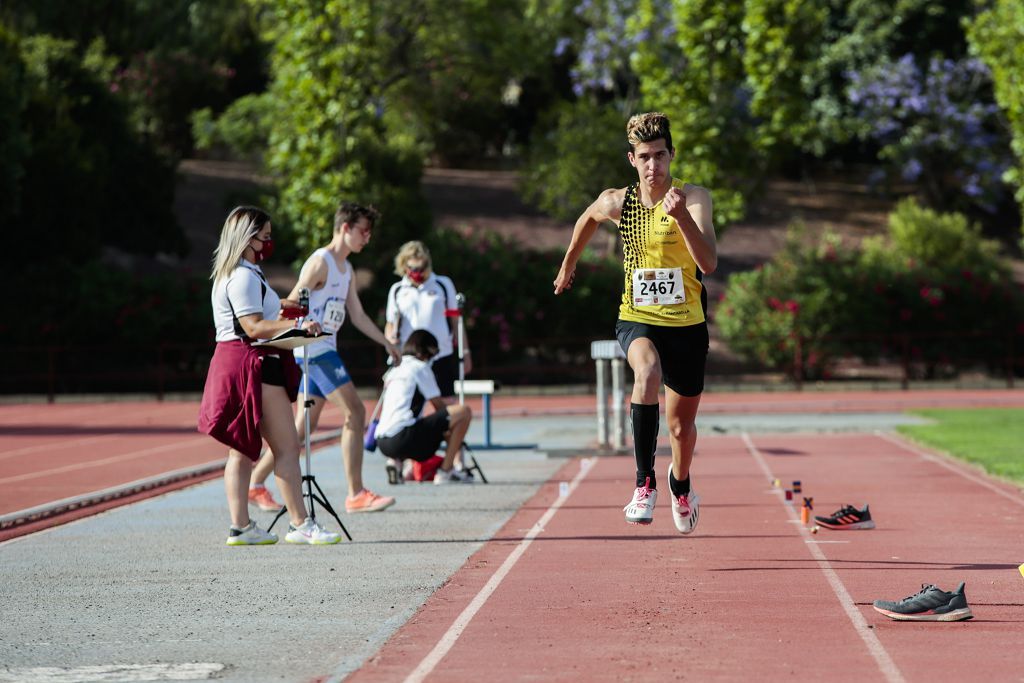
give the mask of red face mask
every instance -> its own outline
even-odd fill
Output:
[[[259,263],[271,257],[274,251],[274,243],[272,237],[265,240],[256,239],[262,243],[262,249],[254,254],[254,262]]]
[[[417,284],[422,284],[425,280],[427,276],[425,269],[410,269],[407,271],[407,275],[411,281]]]

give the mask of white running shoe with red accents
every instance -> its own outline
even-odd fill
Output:
[[[653,519],[653,513],[657,498],[657,490],[649,488],[650,478],[648,477],[645,481],[644,486],[636,488],[631,501],[624,509],[626,522],[631,524],[648,525],[652,523]]]
[[[672,464],[669,463],[668,480],[672,502],[672,512],[675,525],[682,534],[691,534],[699,521],[699,496],[692,490],[687,494],[678,497],[671,493]]]

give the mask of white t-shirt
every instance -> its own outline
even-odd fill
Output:
[[[445,315],[446,310],[457,308],[455,287],[449,278],[431,273],[420,287],[406,277],[392,285],[387,298],[386,315],[387,322],[394,324],[400,320],[398,332],[400,348],[415,329],[426,329],[437,338],[439,351],[435,358],[442,358],[453,353],[452,330]]]
[[[375,434],[377,438],[391,437],[397,434],[403,429],[415,423],[418,416],[414,414],[411,407],[417,389],[426,401],[440,397],[440,390],[429,364],[411,355],[404,355],[400,364],[389,372],[386,378],[384,397],[378,425]]]
[[[231,341],[244,338],[244,332],[236,320],[247,315],[261,313],[265,320],[277,320],[280,310],[280,297],[268,284],[259,266],[243,259],[230,275],[217,282],[213,288],[211,297],[217,342]]]
[[[318,339],[307,347],[298,347],[294,351],[294,357],[302,359],[305,348],[309,349],[310,359],[328,352],[336,352],[337,348],[336,334],[344,321],[346,314],[346,301],[352,278],[352,268],[347,259],[343,262],[344,272],[340,269],[333,255],[324,247],[314,252],[311,258],[318,257],[323,259],[328,269],[328,274],[322,289],[310,291],[309,312],[309,319],[316,320],[329,335]]]

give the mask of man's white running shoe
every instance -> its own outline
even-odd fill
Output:
[[[340,534],[327,531],[321,525],[311,518],[307,517],[302,525],[298,527],[289,526],[289,530],[285,537],[285,541],[289,543],[300,544],[322,545],[335,544],[339,542],[341,538]]]
[[[624,507],[625,515],[625,521],[631,524],[648,525],[652,523],[653,519],[653,513],[657,498],[657,489],[647,488],[651,478],[646,478],[644,486],[635,489],[632,500]]]
[[[259,528],[252,519],[250,523],[245,527],[241,529],[230,528],[229,535],[226,544],[231,546],[252,545],[263,545],[276,544],[279,538],[274,534]]]
[[[699,521],[699,497],[692,489],[688,494],[678,497],[671,493],[672,505],[672,512],[675,525],[682,534],[691,534]],[[670,462],[668,473],[669,487],[672,475],[672,466]]]

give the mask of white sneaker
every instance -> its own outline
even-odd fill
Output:
[[[386,471],[388,483],[392,485],[399,485],[404,484],[403,464],[398,460],[389,457],[386,460]]]
[[[648,488],[651,479],[647,478],[644,486],[636,488],[631,501],[624,509],[626,522],[631,524],[648,525],[652,523],[653,519],[653,513],[657,498],[657,490]]]
[[[285,541],[289,543],[302,544],[322,545],[335,544],[339,542],[341,537],[340,534],[327,531],[321,525],[311,518],[307,517],[302,525],[296,528],[289,524],[289,530],[285,537]]]
[[[672,512],[675,525],[680,532],[684,534],[689,534],[693,532],[699,520],[699,496],[692,489],[688,494],[680,496],[671,495],[672,503]],[[672,476],[671,472],[672,464],[669,463],[668,477]],[[668,482],[670,487],[671,478],[669,478]]]
[[[447,471],[442,469],[438,469],[434,477],[434,484],[439,485],[453,483],[473,483],[473,477],[471,473],[461,470],[454,469]]]
[[[230,546],[253,545],[268,545],[277,543],[278,538],[275,534],[262,530],[256,524],[252,519],[247,526],[241,529],[230,528],[229,535],[226,544]]]

